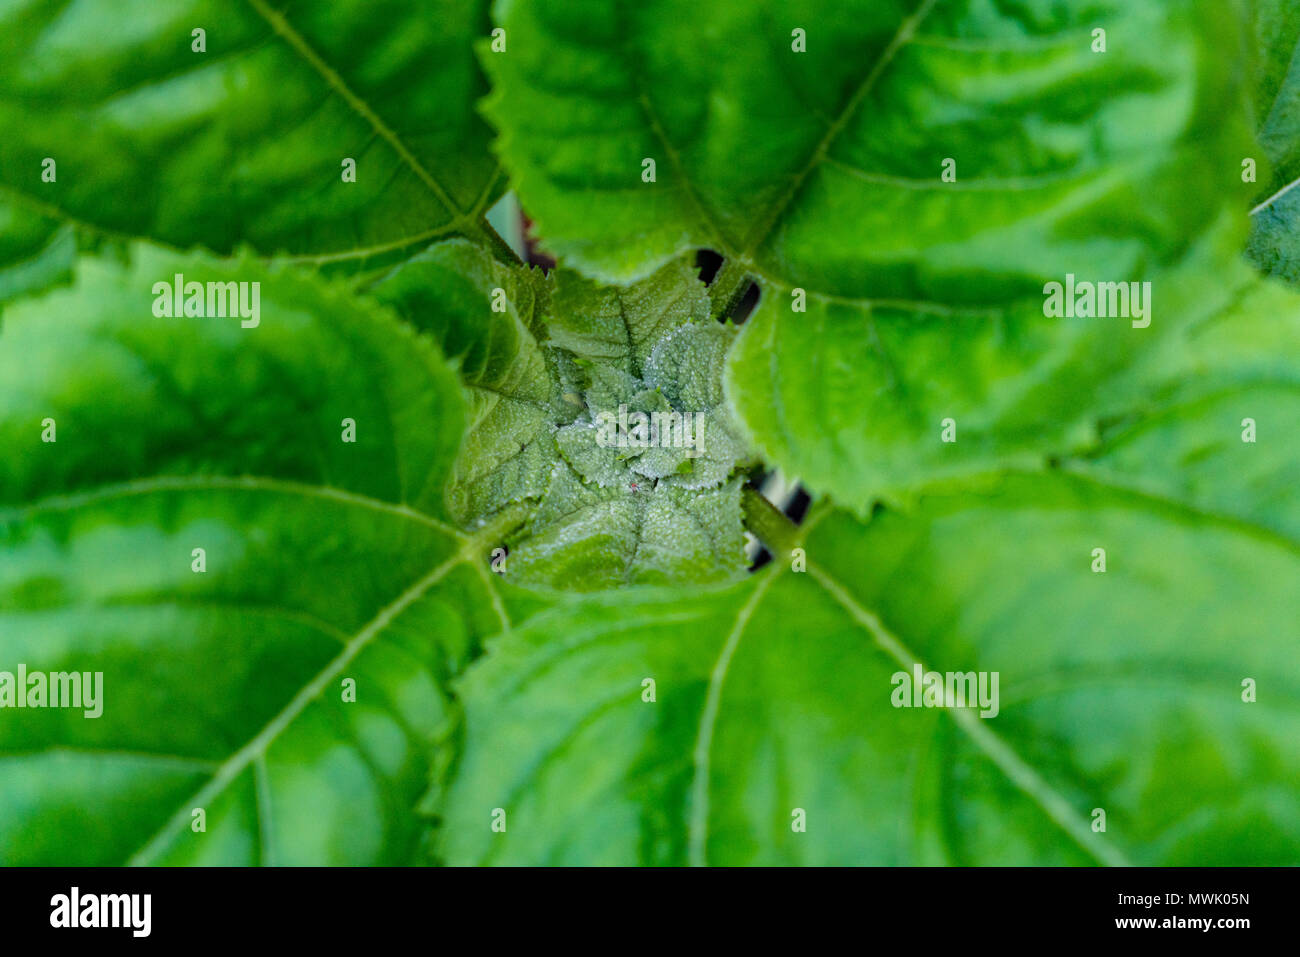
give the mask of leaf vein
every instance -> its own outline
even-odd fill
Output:
[[[1008,745],[981,723],[982,719],[966,708],[944,708],[945,712],[982,752],[1067,835],[1082,849],[1101,863],[1111,866],[1126,866],[1128,862],[1121,853],[1080,819],[1070,804]],[[873,639],[883,651],[908,670],[922,661],[884,626],[879,617],[859,604],[847,590],[821,567],[809,560],[806,570],[823,588]]]

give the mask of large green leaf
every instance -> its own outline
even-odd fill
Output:
[[[1095,445],[1102,424],[1149,410],[1156,392],[1185,375],[1184,357],[1199,329],[1237,314],[1237,304],[1259,284],[1254,272],[1238,261],[1235,227],[1211,234],[1180,268],[1157,274],[1149,286],[1150,325],[1136,329],[1128,318],[1046,318],[1038,301],[992,312],[958,309],[924,316],[896,307],[875,306],[868,313],[870,335],[864,337],[858,307],[830,301],[813,304],[792,323],[787,308],[773,301],[749,319],[725,377],[728,395],[766,457],[792,470],[815,488],[830,491],[841,504],[862,510],[877,496],[903,502],[918,485],[937,476],[961,476],[1008,464],[1032,469],[1061,454],[1081,453]],[[1274,335],[1258,320],[1241,337],[1251,349]],[[1271,306],[1284,318],[1298,310],[1297,302],[1280,289]],[[1294,323],[1280,327],[1294,336]]]
[[[636,277],[689,247],[711,247],[727,256],[726,283],[751,274],[763,288],[759,309],[743,331],[728,379],[732,403],[760,451],[811,486],[857,508],[938,475],[1039,458],[1089,434],[1088,407],[1073,387],[1103,392],[1152,338],[1123,320],[1059,320],[1042,315],[1047,281],[1155,281],[1158,327],[1196,319],[1177,309],[1168,271],[1203,242],[1229,257],[1240,248],[1250,190],[1237,173],[1252,144],[1244,118],[1239,6],[1229,2],[1118,0],[1090,4],[946,2],[927,0],[856,5],[813,0],[784,4],[726,2],[711,5],[704,24],[693,7],[675,0],[615,4],[501,1],[494,10],[511,37],[510,54],[484,56],[495,86],[487,108],[501,130],[500,150],[543,237],[564,262],[609,280]],[[957,419],[958,443],[940,444],[942,419]],[[642,182],[642,158],[656,160],[656,181]],[[795,29],[806,31],[807,52],[793,50]],[[948,158],[956,162],[954,182],[941,177]],[[1202,249],[1197,269],[1216,259]]]
[[[1261,269],[1295,283],[1300,282],[1300,242],[1296,225],[1300,220],[1300,195],[1294,191],[1300,180],[1300,11],[1287,0],[1255,0],[1255,121],[1260,144],[1271,165],[1271,175],[1259,179],[1257,201],[1252,210],[1252,230],[1248,255]]]
[[[0,9],[0,123],[6,142],[0,157],[0,200],[75,229],[84,244],[105,237],[142,237],[179,246],[201,245],[224,253],[243,243],[265,254],[285,253],[313,263],[365,262],[412,249],[441,234],[479,232],[479,218],[504,185],[488,149],[490,131],[474,109],[487,87],[473,56],[473,41],[488,32],[486,3],[475,0],[344,0],[327,4],[260,0],[79,0],[23,0]],[[17,244],[7,228],[0,235],[0,266],[7,263]],[[356,160],[356,182],[343,181],[343,160]],[[42,179],[46,157],[57,163],[54,182]],[[193,30],[206,30],[204,52],[196,52]]]
[[[39,213],[29,208],[0,200],[0,304],[66,280],[70,277],[78,254],[76,227],[61,224],[53,217]]]
[[[1237,4],[1203,0],[1105,0],[1083,6],[1036,0],[1009,5],[913,0],[858,5],[809,0],[778,5],[732,1],[711,4],[705,23],[697,7],[682,0],[620,3],[500,0],[494,13],[510,37],[509,53],[483,55],[495,86],[487,109],[501,129],[500,151],[546,243],[573,265],[612,280],[641,276],[691,246],[714,248],[781,284],[846,298],[987,304],[1030,289],[1077,263],[1120,276],[1175,254],[1215,218],[1235,172],[1220,161],[1243,145],[1240,79],[1232,37],[1240,33]],[[957,160],[957,182],[940,182],[946,157]],[[656,182],[642,182],[644,158],[656,159]],[[1106,29],[1106,52],[1094,52],[1093,29]],[[792,50],[794,29],[806,31],[806,53]]]
[[[1151,359],[1163,378],[1149,377],[1146,397],[1132,403],[1124,415],[1099,421],[1100,446],[1061,461],[1065,467],[1082,470],[1106,484],[1121,485],[1156,502],[1172,499],[1206,515],[1229,516],[1292,541],[1300,540],[1300,452],[1295,443],[1295,425],[1300,417],[1300,297],[1278,283],[1254,278],[1238,287],[1232,302],[1190,328],[1184,336],[1166,341],[1167,353]]]
[[[930,489],[911,514],[882,510],[864,525],[840,511],[814,517],[802,574],[782,549],[776,566],[728,590],[647,590],[603,596],[548,612],[494,645],[459,685],[466,710],[460,771],[431,801],[441,817],[438,854],[452,864],[1296,864],[1300,856],[1300,655],[1300,538],[1253,521],[1229,501],[1221,512],[1098,478],[1058,473],[1013,474]],[[917,667],[940,672],[997,672],[998,712],[986,718],[975,709],[892,707],[895,675]],[[1237,442],[1234,460],[1246,471],[1260,448]],[[1105,573],[1093,571],[1099,546],[1108,553]],[[1258,701],[1244,701],[1247,678],[1257,683]],[[1300,480],[1293,449],[1286,478]]]
[[[583,590],[637,582],[716,581],[744,573],[740,472],[752,458],[724,406],[721,367],[735,329],[710,321],[710,300],[692,265],[676,260],[631,286],[602,286],[562,270],[544,278],[538,270],[502,265],[483,249],[456,239],[435,246],[398,267],[372,288],[375,295],[418,327],[434,333],[448,355],[458,358],[471,406],[470,426],[448,489],[451,513],[466,529],[522,502],[529,519],[509,540],[510,557],[504,572],[511,580]],[[613,446],[598,424],[602,415],[617,417],[621,407],[630,414],[691,414],[690,447],[667,434],[651,448]]]
[[[1296,136],[1300,127],[1300,64],[1296,60],[1296,51],[1300,41],[1300,12],[1287,0],[1254,0],[1253,42],[1255,55],[1254,70],[1254,117],[1259,139],[1271,162],[1271,176],[1260,180],[1259,189],[1266,194],[1272,194],[1300,175],[1300,139]]]
[[[64,709],[5,709],[0,724],[0,858],[5,863],[395,863],[408,860],[419,835],[411,809],[429,772],[431,735],[448,706],[443,682],[473,655],[482,636],[509,626],[513,600],[487,571],[489,553],[503,538],[510,516],[469,536],[445,522],[442,491],[464,428],[465,409],[454,371],[432,345],[383,311],[320,281],[246,260],[229,263],[136,247],[129,268],[94,259],[82,261],[74,287],[11,307],[0,340],[0,644],[0,672],[103,672],[102,716]],[[239,318],[158,318],[152,288],[179,273],[188,281],[259,282],[260,322],[247,329]],[[206,811],[206,832],[191,830],[196,807]],[[355,681],[355,701],[344,701],[344,679]],[[204,549],[205,571],[194,571],[196,548]],[[345,419],[355,425],[355,442],[344,441]]]

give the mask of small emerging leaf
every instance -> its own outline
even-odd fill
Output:
[[[507,574],[514,580],[585,590],[635,582],[710,581],[735,577],[745,568],[739,474],[752,458],[727,409],[721,383],[723,364],[736,330],[711,321],[709,296],[690,266],[674,261],[645,280],[627,287],[603,287],[561,270],[544,279],[538,271],[501,265],[465,241],[438,244],[404,264],[374,287],[375,295],[439,338],[447,353],[461,358],[462,376],[472,404],[471,426],[457,461],[447,500],[456,519],[468,529],[514,503],[529,503],[531,517],[511,539]],[[505,311],[493,310],[491,290],[504,290]]]

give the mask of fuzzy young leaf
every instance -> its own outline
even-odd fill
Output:
[[[551,363],[538,341],[550,288],[539,271],[505,266],[471,243],[455,240],[437,245],[397,267],[373,288],[373,293],[418,327],[433,334],[449,357],[458,360],[471,408],[470,428],[458,457],[448,495],[452,516],[465,525],[514,502],[537,498],[545,490],[557,453],[553,434],[556,423],[571,421],[578,410],[558,395]],[[494,298],[501,303],[501,312],[492,307]]]
[[[684,259],[670,263],[642,282],[629,286],[603,286],[567,271],[557,271],[554,310],[548,321],[548,336],[552,344],[584,357],[604,360],[610,365],[634,376],[643,374],[652,349],[673,330],[689,322],[703,322],[710,317],[710,300],[694,269]]]
[[[721,382],[723,362],[736,330],[711,321],[709,296],[691,266],[674,261],[642,281],[625,287],[604,287],[561,270],[544,280],[538,271],[498,264],[485,251],[460,240],[437,245],[398,268],[372,289],[376,296],[437,337],[448,354],[459,357],[472,408],[470,428],[447,493],[454,517],[467,529],[515,503],[529,503],[529,519],[509,540],[511,580],[585,590],[642,582],[711,581],[736,577],[745,568],[739,474],[752,458],[725,405]]]

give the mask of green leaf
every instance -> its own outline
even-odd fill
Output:
[[[588,591],[625,583],[722,580],[737,577],[745,568],[740,474],[752,458],[725,405],[721,383],[723,361],[736,330],[711,321],[709,296],[690,265],[673,261],[645,280],[625,287],[602,286],[561,270],[544,279],[539,271],[497,263],[486,250],[460,240],[434,246],[392,271],[371,291],[419,328],[432,332],[448,355],[458,358],[471,410],[469,432],[457,458],[448,497],[452,515],[467,530],[505,509],[524,502],[529,518],[510,539],[506,574],[512,581]],[[636,435],[635,415],[648,417],[645,435]]]
[[[0,123],[6,146],[0,157],[0,203],[19,205],[90,237],[145,238],[181,247],[200,245],[224,253],[244,243],[265,254],[286,254],[311,263],[360,265],[412,251],[440,234],[480,234],[479,218],[504,187],[488,148],[491,133],[474,109],[487,87],[474,59],[472,43],[489,30],[485,2],[348,0],[327,4],[259,0],[188,0],[163,4],[143,0],[27,0],[0,11]],[[12,236],[0,232],[0,266],[7,265]],[[356,182],[343,181],[343,162],[356,160]],[[45,158],[54,159],[54,182],[43,178]],[[197,51],[194,30],[205,30],[203,52]]]
[[[814,0],[781,5],[727,2],[711,5],[707,30],[680,2],[631,4],[500,2],[495,13],[512,38],[510,55],[485,57],[495,88],[486,108],[501,131],[499,149],[543,238],[564,263],[603,279],[634,279],[691,247],[712,247],[760,283],[761,304],[742,332],[727,380],[732,406],[758,449],[774,464],[859,511],[877,496],[900,497],[920,481],[1000,464],[1028,464],[1088,436],[1088,405],[1072,388],[1104,392],[1146,346],[1146,334],[1121,322],[1045,319],[1043,285],[1071,274],[1092,282],[1155,281],[1159,325],[1195,320],[1176,311],[1166,272],[1192,254],[1220,265],[1200,244],[1237,256],[1250,186],[1240,183],[1240,158],[1250,152],[1239,59],[1240,9],[1233,3],[1114,0],[1082,7],[1043,2],[996,6],[915,0],[859,7]],[[953,416],[963,436],[954,447],[940,445],[941,421]],[[642,159],[656,161],[655,182],[642,180]],[[796,52],[794,30],[806,31],[806,52]],[[1106,52],[1097,51],[1095,29],[1105,29]],[[955,161],[955,182],[942,178],[948,159]]]
[[[710,303],[706,289],[698,280],[695,268],[685,260],[677,260],[668,264],[643,281],[631,286],[603,286],[566,270],[556,271],[554,309],[547,322],[548,339],[554,345],[584,357],[601,360],[633,376],[642,376],[653,348],[673,330],[689,322],[705,322],[710,316]]]
[[[860,513],[877,497],[902,503],[928,479],[975,474],[1007,464],[1035,469],[1059,454],[1082,454],[1096,445],[1101,424],[1148,410],[1154,392],[1185,375],[1185,353],[1201,329],[1234,314],[1237,302],[1258,284],[1254,273],[1236,260],[1235,228],[1209,236],[1180,268],[1156,274],[1142,295],[1149,308],[1150,325],[1136,328],[1129,318],[1047,318],[1040,302],[987,312],[955,308],[924,315],[900,307],[874,306],[867,312],[869,336],[862,337],[861,312],[855,305],[809,298],[807,313],[790,315],[787,306],[771,299],[750,319],[727,367],[726,389],[762,454]],[[1294,314],[1298,306],[1290,297],[1281,297],[1274,306]],[[1244,334],[1242,341],[1254,350],[1264,340]]]
[[[1295,61],[1296,49],[1300,41],[1300,17],[1292,4],[1281,0],[1255,0],[1253,5],[1254,85],[1254,119],[1259,138],[1271,164],[1272,175],[1261,180],[1258,188],[1265,194],[1271,194],[1300,175],[1300,140],[1296,137],[1300,126],[1300,69]]]
[[[1295,225],[1300,218],[1300,196],[1293,191],[1300,180],[1300,62],[1296,61],[1300,43],[1300,12],[1290,3],[1273,0],[1256,0],[1254,5],[1255,93],[1255,122],[1260,143],[1273,175],[1260,177],[1251,218],[1253,228],[1248,249],[1249,258],[1262,270],[1294,284],[1300,282],[1300,248],[1297,244]]]
[[[449,864],[760,864],[1167,865],[1292,864],[1300,855],[1300,802],[1292,784],[1300,773],[1300,676],[1295,584],[1300,578],[1300,539],[1245,519],[1083,475],[1006,474],[929,489],[911,514],[882,509],[865,526],[845,513],[824,511],[810,522],[803,573],[786,553],[759,575],[726,589],[658,589],[603,595],[554,609],[494,644],[458,685],[465,709],[461,766],[430,797],[441,817],[437,854]],[[997,709],[895,707],[898,676],[919,666],[925,671],[998,673]],[[1245,678],[1258,682],[1258,701],[1242,700]],[[1093,572],[1097,547],[1107,549],[1106,572]],[[1239,464],[1264,449],[1237,443]],[[491,827],[498,807],[506,813],[504,833]],[[1293,449],[1287,476],[1300,480]]]
[[[436,245],[400,265],[372,288],[378,299],[393,306],[415,326],[432,334],[449,357],[458,360],[470,407],[469,430],[456,463],[449,493],[451,513],[464,526],[511,503],[541,496],[558,454],[553,436],[554,424],[571,420],[578,410],[556,396],[555,376],[538,339],[550,289],[540,271],[501,265],[483,250],[465,241],[456,240]],[[502,291],[504,311],[494,311],[491,304],[496,288]]]
[[[165,253],[140,244],[127,268],[96,258],[81,261],[74,286],[9,308],[0,342],[0,633],[0,671],[102,673],[101,716],[65,709],[5,709],[0,726],[0,843],[8,864],[222,863],[343,864],[403,863],[413,852],[421,830],[412,809],[429,772],[432,733],[449,706],[444,682],[476,652],[480,638],[508,626],[518,603],[486,570],[489,551],[504,537],[510,517],[467,536],[443,520],[442,492],[464,429],[465,409],[453,370],[432,345],[377,307],[291,270]],[[246,329],[239,318],[158,318],[153,287],[179,274],[188,282],[259,282],[259,323]],[[345,679],[355,681],[355,702],[344,701]],[[196,831],[195,808],[204,810],[206,830]],[[356,442],[343,440],[350,420]]]
[[[56,219],[0,200],[0,306],[8,301],[68,280],[71,276],[78,252],[78,245],[74,227],[60,225]]]
[[[1238,289],[1233,302],[1168,344],[1174,351],[1161,358],[1167,377],[1124,415],[1100,423],[1100,447],[1064,461],[1065,467],[1081,470],[1110,485],[1119,485],[1159,501],[1171,499],[1206,514],[1237,519],[1293,541],[1300,541],[1300,501],[1293,491],[1300,486],[1300,458],[1292,438],[1295,422],[1300,421],[1300,372],[1294,360],[1300,345],[1300,297],[1278,283],[1255,279]]]
[[[681,0],[619,3],[502,0],[494,13],[510,37],[510,53],[483,56],[495,86],[486,109],[501,131],[499,149],[546,244],[570,264],[606,280],[640,277],[691,247],[710,247],[747,263],[757,275],[841,297],[975,303],[998,302],[1078,263],[1122,274],[1151,261],[1167,261],[1216,218],[1238,163],[1225,170],[1222,155],[1245,141],[1244,125],[1232,119],[1242,101],[1229,37],[1239,34],[1235,3],[1107,0],[1080,8],[1038,1],[1007,8],[917,0],[858,6],[807,0],[781,6],[726,1],[710,5],[708,29]],[[940,181],[946,157],[957,159],[957,182]],[[1107,52],[1093,52],[1095,27],[1107,30]],[[806,53],[793,50],[792,30],[806,30]],[[643,182],[642,162],[656,160],[656,181]]]

